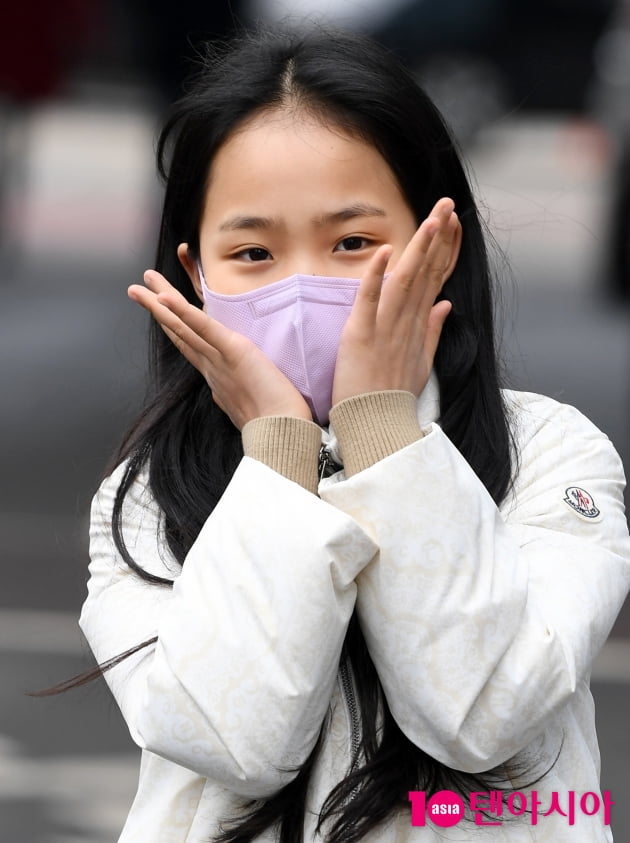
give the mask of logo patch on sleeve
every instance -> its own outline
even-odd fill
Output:
[[[600,515],[600,511],[595,504],[591,495],[586,491],[579,487],[568,487],[565,492],[566,496],[564,500],[572,509],[582,516],[589,519],[595,519]]]

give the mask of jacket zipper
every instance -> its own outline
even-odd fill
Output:
[[[325,477],[331,476],[332,474],[341,469],[341,466],[335,461],[329,448],[325,444],[321,444],[319,453],[318,466],[318,473],[320,482]]]
[[[340,666],[340,679],[345,700],[350,719],[351,729],[351,754],[353,766],[357,757],[360,745],[360,733],[358,711],[353,682],[350,671],[348,659],[345,659]]]

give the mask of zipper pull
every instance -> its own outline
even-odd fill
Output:
[[[328,477],[330,476],[343,467],[333,459],[330,451],[326,445],[322,444],[319,451],[318,468],[319,480],[321,481],[324,477]]]

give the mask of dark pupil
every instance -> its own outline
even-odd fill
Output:
[[[262,248],[254,248],[250,250],[250,259],[253,261],[259,261],[266,260],[268,254],[266,250]]]
[[[350,237],[345,239],[344,243],[346,250],[352,250],[360,248],[361,244],[361,238],[357,237]]]

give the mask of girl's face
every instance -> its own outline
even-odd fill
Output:
[[[215,292],[232,296],[298,274],[360,278],[377,248],[384,243],[394,247],[390,265],[394,265],[418,226],[389,165],[374,147],[332,126],[327,126],[308,116],[271,112],[255,118],[228,138],[218,151],[212,163],[200,230],[200,257],[207,285]],[[202,295],[196,263],[188,253],[187,244],[181,244],[177,252],[201,299]]]

